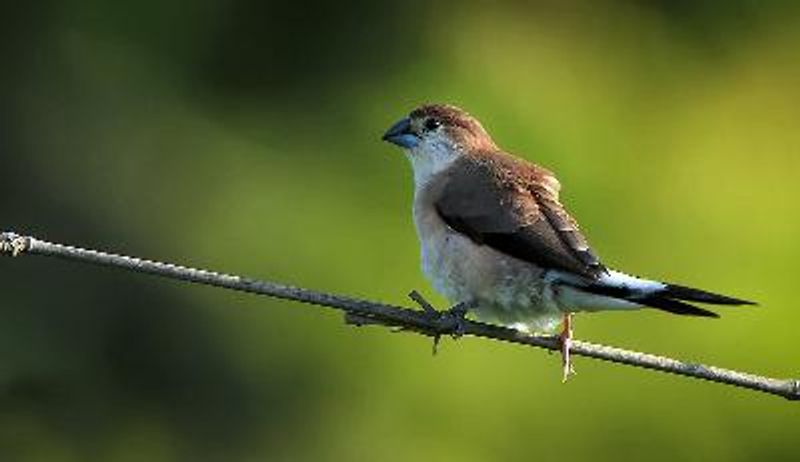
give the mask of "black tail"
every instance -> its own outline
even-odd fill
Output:
[[[739,299],[702,290],[674,284],[667,284],[665,291],[665,295],[670,298],[688,301],[711,304],[718,305],[755,305],[755,302]]]
[[[698,307],[688,302],[693,302],[716,305],[755,305],[755,302],[735,298],[701,290],[674,284],[666,284],[665,288],[654,291],[643,292],[622,286],[609,286],[593,285],[582,289],[592,293],[623,299],[642,305],[659,309],[675,314],[708,317],[720,317],[717,313]]]

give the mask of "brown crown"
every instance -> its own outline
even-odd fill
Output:
[[[419,107],[410,113],[411,118],[421,118],[432,117],[440,121],[454,139],[468,147],[479,149],[495,147],[494,143],[479,121],[463,110],[455,106],[443,104],[428,104]]]

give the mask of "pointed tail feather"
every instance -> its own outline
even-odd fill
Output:
[[[755,305],[755,302],[731,297],[702,290],[674,284],[666,284],[665,293],[666,297],[687,301],[719,305]]]
[[[686,302],[666,297],[654,296],[649,296],[638,298],[633,297],[628,300],[641,305],[659,309],[670,313],[682,315],[719,318],[718,314],[714,312],[700,308]]]
[[[744,300],[684,286],[673,284],[667,284],[638,278],[615,271],[610,271],[608,275],[595,283],[581,288],[581,290],[600,295],[621,299],[641,305],[659,309],[675,314],[708,317],[720,317],[715,313],[686,302],[691,302],[718,305],[755,305],[755,302]]]

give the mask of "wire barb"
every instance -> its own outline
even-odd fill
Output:
[[[422,307],[422,311],[365,300],[233,275],[192,268],[54,243],[12,233],[0,233],[0,254],[15,255],[38,255],[115,268],[167,278],[289,300],[311,305],[344,311],[346,323],[354,325],[384,325],[437,338],[455,334],[478,337],[554,351],[559,351],[560,343],[557,337],[528,335],[510,328],[467,320],[459,311],[470,309],[469,305],[458,305],[444,312],[437,311],[415,291],[409,296]],[[739,387],[800,401],[800,380],[771,378],[712,366],[683,362],[676,359],[575,340],[569,349],[572,355],[585,357]]]
[[[430,315],[435,316],[439,316],[439,311],[434,308],[418,291],[412,290],[408,295],[409,298],[420,306],[423,310],[425,312]]]
[[[433,336],[433,347],[432,351],[433,355],[437,354],[442,335],[450,335],[455,341],[465,334],[465,329],[466,315],[468,311],[474,304],[461,302],[444,311],[436,310],[417,290],[413,290],[407,295],[422,308],[424,313],[436,324],[436,330]]]
[[[18,235],[12,232],[4,232],[0,234],[0,255],[8,255],[13,257],[17,257],[27,250],[29,247],[30,238]]]
[[[793,380],[789,389],[789,393],[785,397],[790,400],[800,400],[800,380]]]

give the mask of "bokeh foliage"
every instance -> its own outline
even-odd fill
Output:
[[[761,307],[725,310],[720,321],[689,319],[652,312],[586,315],[577,320],[577,337],[777,376],[800,376],[797,360],[796,262],[800,254],[798,205],[800,161],[800,10],[796,2],[713,1],[421,2],[294,3],[110,1],[43,1],[6,5],[0,21],[0,194],[1,226],[59,241],[207,267],[401,304],[412,287],[433,295],[418,270],[417,244],[410,218],[411,174],[400,152],[378,141],[383,129],[416,105],[428,101],[454,102],[480,117],[502,146],[557,171],[564,185],[563,197],[605,262],[632,272],[757,299]],[[579,359],[576,379],[562,386],[555,355],[473,339],[447,343],[435,359],[425,338],[343,326],[340,316],[299,305],[70,264],[32,258],[0,262],[3,293],[0,311],[0,461],[314,460],[735,460],[797,460],[798,405],[753,393]]]

